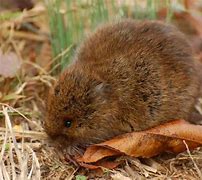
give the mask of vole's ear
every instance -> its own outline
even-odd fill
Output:
[[[94,90],[94,94],[97,96],[108,97],[111,93],[112,89],[111,91],[111,86],[108,84],[104,82],[102,82],[100,83],[95,85]]]

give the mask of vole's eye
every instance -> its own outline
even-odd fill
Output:
[[[70,128],[72,124],[72,121],[68,119],[64,121],[64,123],[65,127]]]

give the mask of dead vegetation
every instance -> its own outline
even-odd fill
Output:
[[[16,67],[11,63],[5,64],[0,63],[3,69],[10,68],[9,72],[0,75],[0,142],[1,146],[0,153],[0,179],[8,180],[15,179],[77,179],[83,180],[88,178],[99,179],[113,179],[117,180],[140,179],[202,179],[202,148],[197,148],[191,152],[185,141],[186,152],[176,155],[165,153],[153,158],[144,159],[142,158],[133,158],[124,156],[111,160],[117,162],[122,162],[118,167],[113,170],[103,168],[98,170],[89,170],[80,166],[69,157],[63,154],[49,144],[46,135],[43,131],[43,121],[45,109],[45,101],[48,89],[56,79],[52,74],[51,64],[61,55],[58,55],[53,61],[52,56],[47,15],[45,7],[42,3],[37,3],[32,10],[20,12],[12,13],[8,11],[1,16],[0,37],[0,57],[6,59],[12,58],[17,61]],[[202,45],[201,35],[202,22],[195,23],[196,19],[189,14],[184,15],[176,12],[176,17],[175,24],[183,24],[182,29],[186,27],[185,23],[192,28],[192,33],[189,32],[188,37],[191,41],[196,53],[197,59],[202,59]],[[196,109],[201,113],[201,100],[199,97],[199,102]],[[163,17],[164,11],[159,12]],[[10,53],[14,53],[15,58]]]

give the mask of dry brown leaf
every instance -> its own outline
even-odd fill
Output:
[[[176,18],[180,18],[185,19],[183,20],[190,24],[191,27],[196,31],[198,36],[201,37],[202,37],[202,18],[199,16],[194,15],[186,12],[182,13],[177,13],[176,11],[175,16]]]
[[[13,52],[9,52],[4,54],[3,53],[0,49],[0,75],[4,76],[5,77],[14,77],[21,66],[21,62],[17,55]]]
[[[33,4],[34,5],[32,1],[30,0],[0,0],[0,4],[1,4],[0,10],[8,10],[12,11],[10,10],[14,11],[20,9],[18,10],[29,9],[33,8]]]
[[[184,0],[184,7],[187,9],[191,9],[196,8],[195,5],[196,7],[197,0]]]
[[[196,36],[202,37],[202,18],[198,12],[196,4],[197,1],[187,0],[185,1],[184,2],[184,8],[185,8],[184,10],[182,5],[182,7],[177,9],[173,9],[172,20],[173,21],[175,25],[177,25],[180,30],[186,34],[190,35],[191,34],[198,35]],[[164,19],[167,17],[168,9],[167,7],[162,7],[164,8],[159,9],[157,13],[158,18],[160,19]],[[185,10],[188,9],[189,9],[189,11]],[[178,7],[177,5],[176,7]]]
[[[135,157],[151,157],[159,154],[162,152],[170,152],[177,153],[187,150],[183,140],[185,140],[189,148],[192,149],[202,144],[202,126],[190,124],[183,120],[176,120],[145,131],[129,133],[116,137],[114,139],[98,144],[88,147],[82,158],[78,159],[79,162],[89,163],[93,163],[98,161],[106,157],[119,155],[123,154]]]

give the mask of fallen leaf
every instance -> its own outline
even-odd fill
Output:
[[[5,77],[14,77],[21,66],[21,62],[18,57],[14,52],[9,52],[5,54],[0,50],[0,75],[4,76]]]
[[[197,0],[184,0],[184,3],[185,9],[191,9],[196,8],[195,5],[196,7]]]
[[[198,16],[197,14],[199,13],[194,13],[190,11],[187,11],[186,8],[190,8],[196,4],[190,1],[189,1],[190,3],[189,4],[187,0],[187,3],[185,3],[185,7],[180,4],[173,9],[172,7],[172,19],[173,24],[177,25],[180,30],[184,33],[189,35],[192,34],[196,35],[200,37],[202,37],[202,19],[200,13]],[[157,15],[159,19],[165,19],[167,16],[168,10],[169,9],[165,7],[158,10]]]
[[[181,13],[177,13],[176,11],[175,15],[175,18],[180,19],[180,18],[187,22],[197,33],[199,37],[202,37],[202,20],[201,16],[197,16],[186,12]]]
[[[186,147],[183,140],[185,140],[187,145],[191,149],[195,148],[202,144],[202,126],[190,124],[183,120],[176,120],[156,127],[145,131],[129,133],[116,137],[108,141],[98,144],[93,145],[87,148],[86,152],[84,154],[82,158],[76,159],[81,163],[94,163],[106,157],[121,155],[123,154],[135,157],[151,157],[159,154],[162,152],[170,152],[177,153],[185,151]]]
[[[10,10],[14,11],[20,9],[22,11],[24,9],[31,9],[33,6],[34,5],[32,1],[30,0],[0,0],[0,4],[1,4],[0,10]]]

